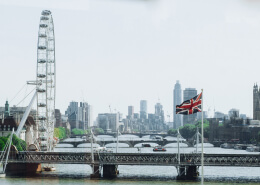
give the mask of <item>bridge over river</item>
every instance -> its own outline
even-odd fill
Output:
[[[100,172],[103,168],[103,177],[117,177],[117,165],[149,165],[170,166],[174,166],[177,168],[180,179],[192,179],[197,178],[198,173],[198,169],[201,165],[201,153],[196,153],[182,154],[178,155],[178,153],[134,153],[94,153],[93,158],[91,154],[92,153],[59,152],[11,152],[9,156],[7,168],[7,172],[13,170],[14,164],[16,168],[19,166],[25,166],[29,164],[76,164],[87,164],[92,166],[93,170],[92,177],[100,178]],[[204,154],[204,166],[230,166],[253,167],[260,167],[260,154]]]
[[[164,146],[171,143],[177,143],[177,141],[173,140],[168,140],[164,139],[162,140],[120,140],[119,143],[124,143],[129,145],[129,147],[133,147],[138,144],[143,143],[155,143],[159,145]],[[92,143],[88,140],[84,141],[85,140],[81,140],[79,141],[60,141],[59,144],[69,144],[76,148],[77,147],[82,144]],[[115,143],[117,141],[113,140],[96,140],[95,143],[101,145],[99,146],[104,146],[111,143]],[[193,143],[188,142],[184,141],[182,142],[186,144],[190,147],[193,147]],[[59,145],[58,147],[60,147]]]

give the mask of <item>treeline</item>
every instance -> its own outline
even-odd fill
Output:
[[[26,142],[23,140],[19,138],[14,134],[13,135],[12,142],[11,144],[16,146],[16,147],[18,151],[25,151],[26,149]],[[10,135],[6,136],[8,137],[0,137],[0,151],[3,151],[6,144]]]
[[[200,134],[201,132],[201,121],[197,122],[194,126],[194,124],[185,124],[184,126],[180,127],[179,126],[179,131],[183,138],[187,139],[191,138],[196,134],[197,128],[198,127]],[[209,136],[209,124],[208,120],[204,120],[203,124],[204,138],[208,138]],[[171,135],[176,135],[177,133],[177,129],[170,129],[169,131],[168,129],[168,134]]]
[[[70,136],[70,132],[69,129],[67,129],[63,127],[57,127],[59,128],[54,128],[54,137],[56,137],[60,139],[64,139],[69,137]]]
[[[79,135],[90,134],[91,133],[90,129],[85,130],[81,129],[79,129],[73,128],[75,129],[71,129],[73,130],[71,131],[73,135]],[[101,128],[96,128],[93,130],[94,134],[104,134],[104,130]]]

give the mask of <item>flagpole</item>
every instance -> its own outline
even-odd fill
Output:
[[[202,134],[201,139],[201,171],[202,175],[201,176],[201,185],[205,184],[204,183],[204,168],[203,170],[204,166],[204,159],[203,146],[204,138],[203,123],[203,97],[204,97],[203,93],[203,89],[201,89],[202,93],[202,97],[201,102],[202,100],[201,105],[201,109],[202,117],[201,115],[202,120],[201,125],[201,136]]]

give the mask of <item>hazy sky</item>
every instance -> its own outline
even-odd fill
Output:
[[[4,106],[6,100],[11,100],[11,106],[19,103],[32,87],[26,88],[13,100],[15,96],[28,80],[34,80],[36,76],[38,30],[41,11],[45,9],[50,9],[54,18],[56,50],[56,74],[57,82],[56,107],[64,113],[70,101],[86,101],[93,106],[95,115],[99,113],[109,112],[109,104],[112,109],[127,114],[127,107],[132,104],[135,108],[135,112],[139,112],[139,103],[142,98],[148,101],[148,112],[154,112],[154,105],[159,101],[163,106],[166,115],[172,115],[173,109],[173,90],[176,80],[180,80],[182,89],[190,87],[195,88],[199,91],[204,88],[204,110],[210,110],[212,115],[214,110],[226,113],[232,108],[238,108],[240,112],[252,117],[253,104],[252,95],[253,86],[255,82],[260,82],[260,5],[259,1],[249,0],[216,0],[212,1],[204,0],[66,0],[46,0],[42,1],[30,0],[0,0],[0,21],[1,25],[0,34],[1,87],[0,106]],[[32,96],[19,105],[25,106]]]

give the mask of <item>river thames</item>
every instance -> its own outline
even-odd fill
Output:
[[[92,171],[89,165],[76,164],[66,165],[59,164],[55,165],[56,171],[52,172],[41,172],[38,176],[25,178],[23,177],[8,177],[0,179],[0,185],[19,184],[19,185],[50,184],[61,184],[65,185],[76,184],[88,184],[92,185],[96,184],[105,185],[113,184],[128,185],[128,184],[135,185],[143,184],[142,185],[180,184],[186,185],[193,184],[191,185],[201,184],[200,179],[196,182],[188,181],[176,181],[177,171],[174,166],[140,166],[136,165],[132,166],[126,166],[120,165],[118,169],[120,173],[116,179],[110,180],[103,179],[97,180],[90,180],[90,175]],[[206,166],[204,169],[204,176],[205,180],[204,184],[211,185],[218,184],[225,184],[246,183],[249,185],[255,185],[260,183],[260,168],[256,167],[210,167]],[[205,148],[204,149],[205,153],[219,153],[248,154],[248,152],[244,150],[225,149],[216,147],[212,147],[212,145],[205,143]],[[119,144],[118,152],[121,153],[153,153],[152,147],[146,148],[139,148],[140,144],[132,148],[127,147],[127,144]],[[54,151],[83,152],[90,152],[90,144],[82,144],[77,147],[79,148],[72,148],[67,144],[61,145],[58,144]],[[166,145],[167,153],[177,153],[178,149],[176,143]],[[193,152],[197,149],[195,147],[189,148],[184,144],[181,144],[180,152],[187,153]],[[107,147],[115,152],[115,143],[107,144]],[[124,136],[119,139],[124,140],[128,136]],[[134,136],[130,139],[140,139]],[[259,154],[259,152],[250,152],[253,154]],[[100,139],[110,139],[107,137],[105,138],[97,138]],[[73,138],[68,140],[74,140]],[[152,146],[157,144],[151,144]]]

